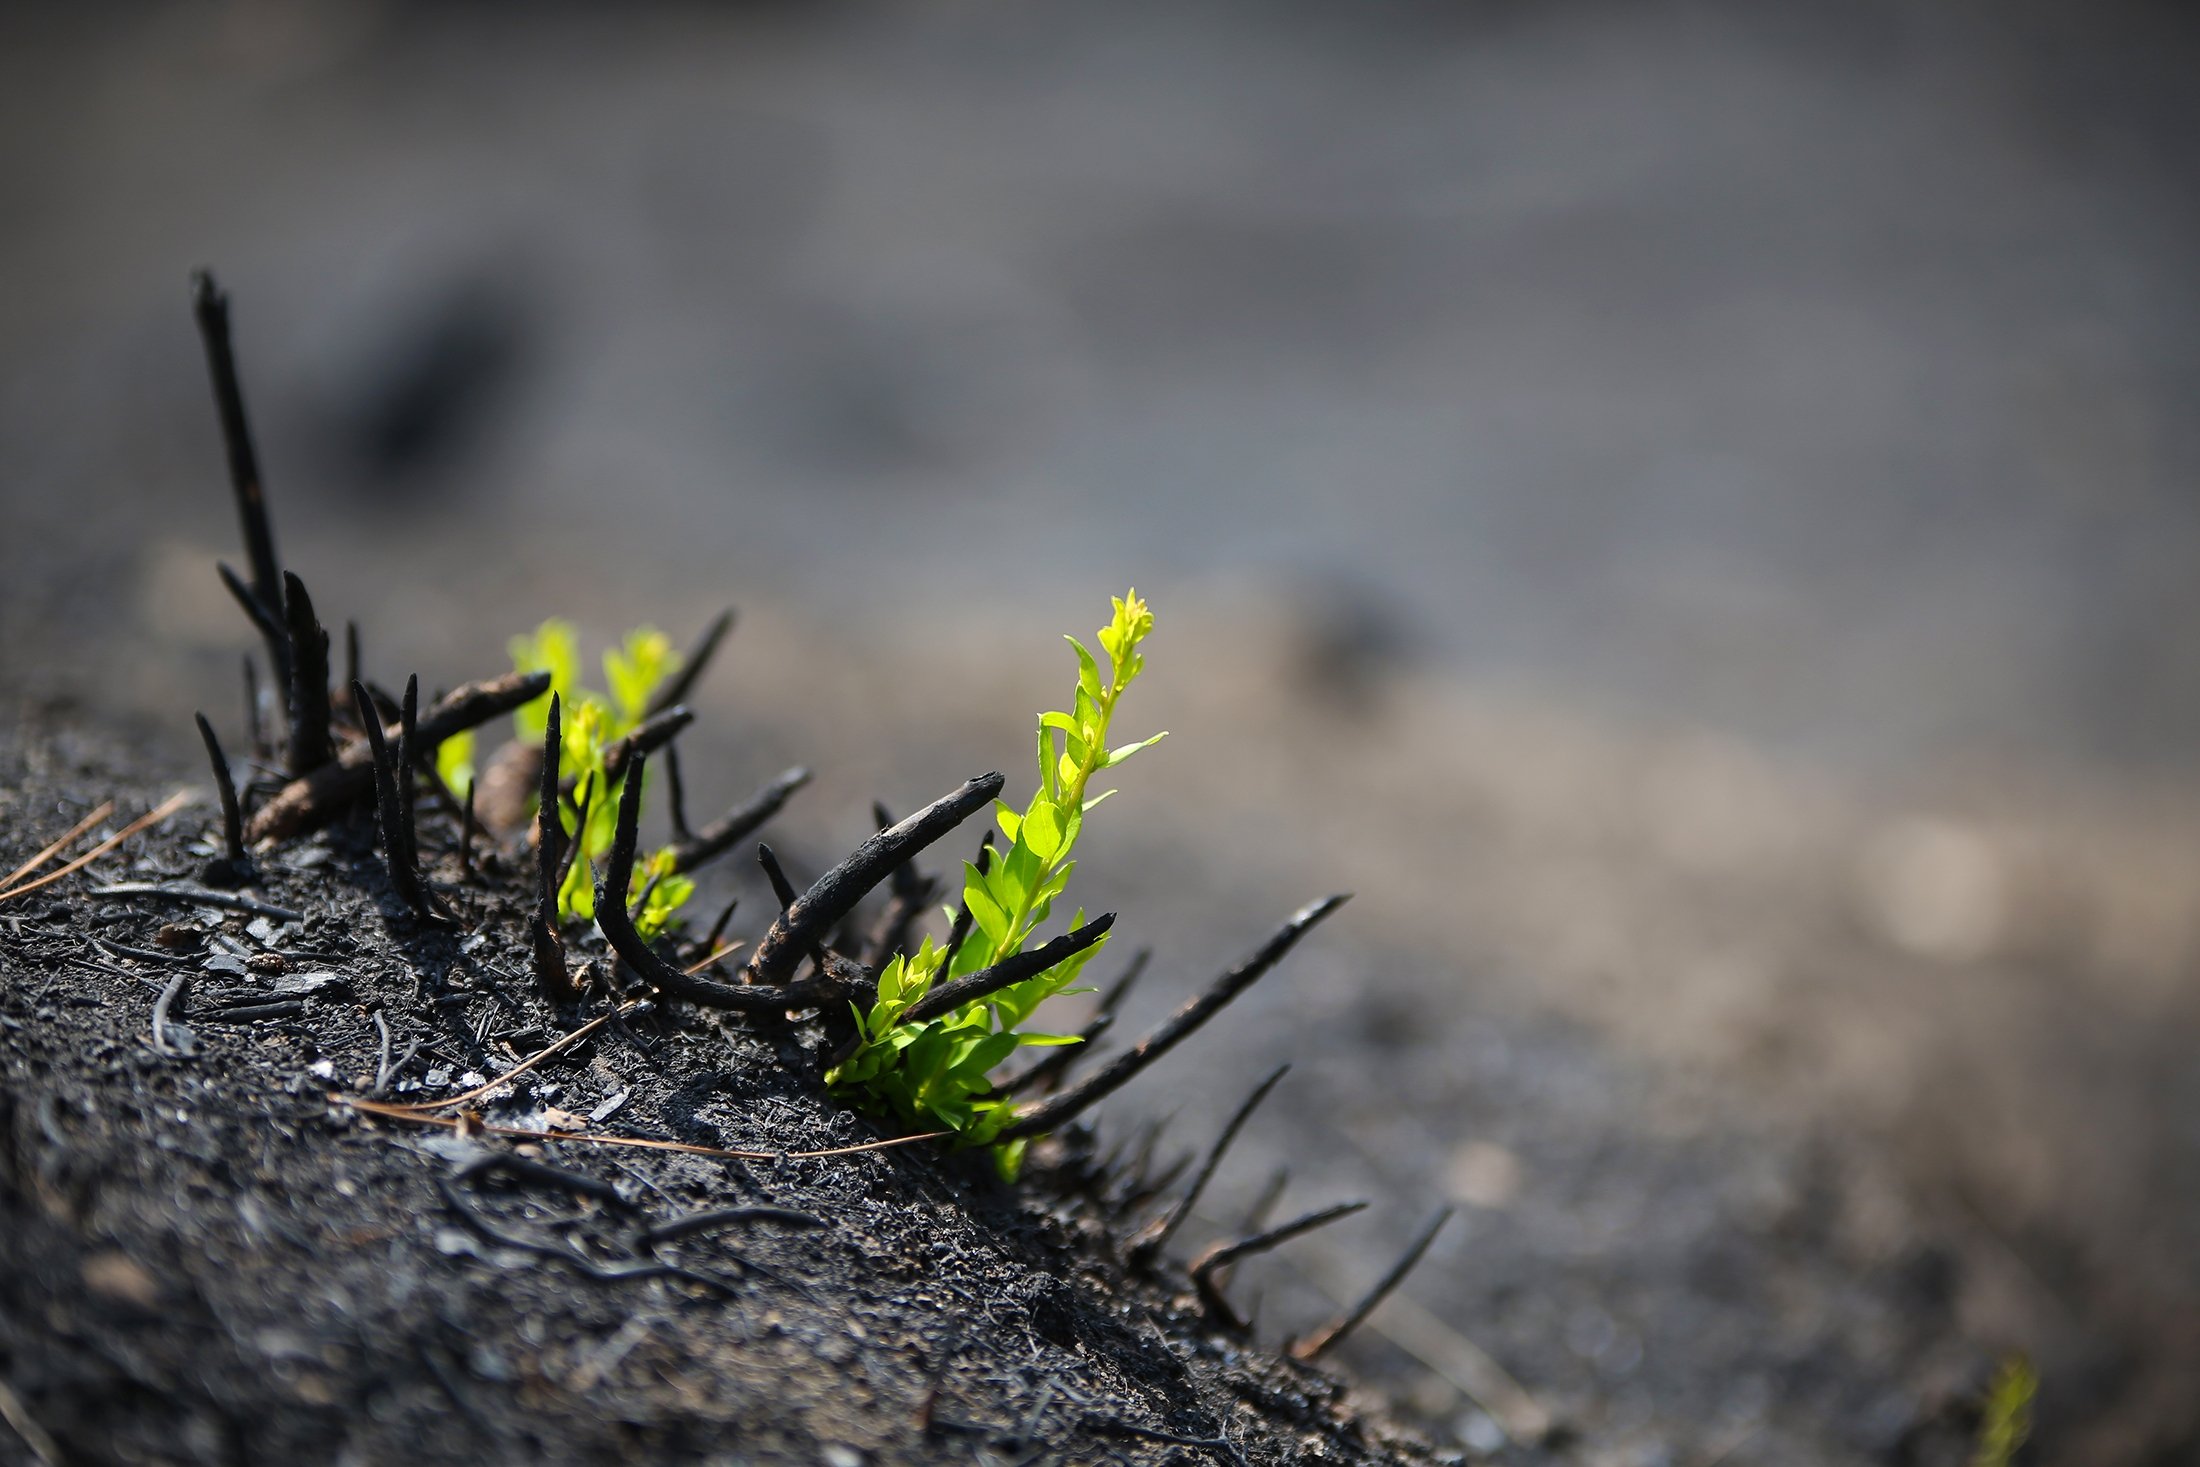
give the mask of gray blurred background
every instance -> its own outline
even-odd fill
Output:
[[[1468,1207],[1423,1277],[1439,1325],[1499,1359],[1604,1462],[1924,1460],[1985,1360],[2022,1347],[2048,1366],[2048,1449],[2067,1461],[2176,1461],[2200,1439],[2179,1386],[2200,1363],[2194,968],[2200,961],[2200,271],[2200,31],[2178,6],[1964,0],[1590,3],[452,6],[237,0],[178,8],[11,7],[0,46],[0,692],[142,726],[187,769],[189,705],[229,710],[246,633],[210,573],[236,551],[185,274],[210,263],[227,286],[284,553],[334,614],[363,621],[372,670],[448,683],[501,664],[505,636],[563,611],[599,642],[644,619],[684,636],[727,601],[746,617],[718,683],[698,802],[727,801],[792,756],[819,765],[813,854],[860,832],[873,793],[907,806],[985,763],[1022,775],[1030,713],[1064,681],[1054,641],[1133,581],[1160,609],[1152,708],[1179,736],[1129,771],[1091,879],[1196,971],[1315,890],[1358,887],[1353,926],[1179,1090],[1188,1117],[1230,1102],[1273,1049],[1332,1035],[1294,1125],[1335,1130],[1336,1180],[1415,1199]],[[1357,1361],[1471,1447],[1507,1416],[1404,1324]]]

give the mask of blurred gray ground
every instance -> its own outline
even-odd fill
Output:
[[[751,614],[725,682],[710,799],[799,755],[839,832],[884,788],[910,804],[974,757],[1020,761],[1048,641],[1132,580],[1164,610],[1155,678],[1180,738],[1152,757],[1180,825],[1121,801],[1117,898],[1203,962],[1320,883],[1361,885],[1422,1057],[1373,1032],[1319,1071],[1345,1098],[1340,1177],[1483,1200],[1483,1225],[1435,1260],[1431,1299],[1618,1441],[1677,1438],[1705,1457],[1787,1398],[1777,1460],[1883,1459],[1918,1405],[1815,1385],[1748,1288],[1702,1330],[1673,1324],[1722,1288],[1698,1255],[1826,1181],[1788,1171],[1760,1106],[1872,1139],[1909,1179],[1960,1175],[1961,1211],[2050,1301],[1965,1315],[1980,1347],[2059,1330],[2117,1410],[2166,1329],[2127,1295],[2191,1299],[2195,1200],[2148,1190],[2200,1153],[2168,1097],[2191,1098],[2200,744],[2200,162],[2194,26],[2171,5],[1818,3],[446,7],[273,1],[141,10],[11,6],[0,44],[0,689],[178,725],[187,701],[229,710],[240,632],[207,571],[234,544],[184,272],[211,263],[234,292],[241,356],[286,556],[368,634],[371,667],[448,682],[500,661],[506,634],[563,610],[600,635],[643,619],[683,632],[728,598]],[[1337,996],[1371,977],[1334,966],[1254,1019],[1228,1064],[1183,1081],[1208,1112],[1298,1024],[1337,1028]],[[1618,1280],[1647,1280],[1662,1404],[1612,1379]],[[1429,1106],[1400,1120],[1350,1077],[1396,1069]],[[1837,1373],[1910,1360],[1852,1318]],[[1520,1222],[1583,1212],[1660,1221],[1560,1237]],[[1639,1087],[1671,1083],[1694,1118],[1665,1137]],[[1802,1251],[1811,1299],[1841,1291],[1840,1248]],[[1688,1394],[1716,1377],[1750,1402]]]

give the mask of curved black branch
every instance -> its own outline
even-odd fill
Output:
[[[716,616],[685,657],[677,674],[650,701],[644,712],[651,717],[684,702],[714,658],[720,644],[735,623],[735,610],[729,607]]]
[[[372,751],[366,742],[347,746],[338,757],[311,774],[289,783],[252,817],[245,834],[250,841],[287,838],[327,823],[373,787]],[[462,686],[437,701],[417,727],[418,739],[423,751],[431,750],[444,739],[530,702],[549,690],[550,673],[515,673]],[[364,724],[375,725],[379,720],[365,715],[375,707],[363,684],[353,683],[353,695]]]
[[[616,782],[622,777],[627,765],[636,754],[652,754],[662,748],[694,722],[695,714],[685,706],[673,706],[653,714],[611,748],[606,755],[605,768],[607,781]]]
[[[973,779],[890,828],[867,839],[784,911],[761,939],[749,966],[759,983],[781,982],[809,950],[821,942],[834,925],[895,868],[941,837],[997,796],[1005,780],[996,772]]]
[[[935,988],[906,1012],[903,1022],[917,1023],[944,1015],[1009,986],[1040,975],[1066,959],[1100,942],[1114,925],[1116,913],[1106,913],[1088,923],[1026,952],[1017,954]]]
[[[1000,1134],[1004,1140],[1050,1132],[1122,1086],[1203,1024],[1230,1001],[1273,968],[1308,931],[1349,899],[1340,893],[1304,907],[1252,955],[1222,975],[1208,991],[1183,1006],[1164,1023],[1092,1075],[1021,1117]]]
[[[837,965],[802,981],[779,986],[725,984],[688,974],[651,949],[634,926],[627,905],[636,852],[643,772],[647,756],[639,756],[621,793],[613,843],[595,895],[596,922],[615,952],[643,980],[669,996],[705,1006],[753,1014],[769,1014],[841,1003],[852,990],[838,975]]]
[[[1290,1064],[1281,1064],[1259,1083],[1222,1129],[1186,1192],[1167,1213],[1132,1243],[1130,1256],[1141,1261],[1157,1256],[1189,1216],[1243,1125],[1290,1069]]]
[[[673,845],[675,870],[685,874],[715,859],[765,825],[797,790],[809,782],[811,774],[807,768],[796,767],[783,772],[744,803],[692,835],[677,839]]]
[[[211,885],[238,885],[250,877],[252,867],[242,842],[242,818],[232,773],[211,724],[203,713],[195,713],[195,720],[213,770],[223,819],[224,856],[207,862],[202,875]]]
[[[1205,1250],[1191,1266],[1190,1276],[1207,1308],[1227,1327],[1242,1332],[1247,1326],[1225,1299],[1215,1274],[1244,1257],[1266,1251],[1330,1223],[1366,1209],[1366,1201],[1354,1201],[1320,1209],[1253,1236],[1220,1242]]]
[[[1452,1208],[1441,1208],[1396,1262],[1355,1307],[1339,1318],[1291,1344],[1287,1352],[1295,1359],[1310,1361],[1317,1359],[1355,1330],[1403,1280],[1417,1264],[1453,1215]]]

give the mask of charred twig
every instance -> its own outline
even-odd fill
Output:
[[[607,751],[604,768],[606,781],[615,783],[622,777],[627,764],[636,753],[651,754],[666,746],[695,720],[695,714],[684,706],[672,706],[651,716]]]
[[[730,1298],[739,1292],[723,1280],[675,1265],[654,1261],[615,1266],[600,1265],[563,1247],[510,1233],[495,1226],[467,1203],[449,1178],[439,1177],[435,1181],[445,1203],[467,1229],[488,1242],[556,1262],[595,1282],[617,1283],[669,1276],[703,1286]]]
[[[180,970],[173,974],[154,1005],[151,1022],[152,1041],[155,1051],[163,1055],[189,1055],[193,1047],[186,1030],[176,1031],[172,1036],[184,1042],[172,1044],[169,1014],[172,1007],[185,992],[190,976],[188,970]]]
[[[265,735],[256,662],[248,651],[242,657],[246,733],[254,757],[263,760],[269,756],[269,746]]]
[[[642,979],[669,996],[701,1005],[760,1015],[846,1003],[853,988],[841,966],[823,967],[810,977],[783,985],[723,984],[686,973],[651,949],[634,927],[627,906],[638,835],[639,809],[646,756],[638,757],[622,792],[613,842],[604,871],[596,885],[596,922],[619,957]]]
[[[201,269],[192,275],[194,312],[206,352],[231,481],[252,576],[250,589],[263,607],[271,609],[281,606],[282,587],[260,470],[247,419],[234,353],[226,294],[220,290],[209,271]],[[287,650],[278,636],[268,636],[269,650],[281,682],[288,682]]]
[[[1339,1318],[1291,1343],[1287,1351],[1293,1358],[1309,1361],[1317,1359],[1355,1330],[1403,1280],[1418,1263],[1454,1213],[1447,1207],[1440,1210],[1399,1259],[1355,1307]]]
[[[458,853],[460,880],[470,880],[472,876],[472,848],[477,828],[476,797],[478,778],[469,778],[463,807],[460,842]]]
[[[1271,1175],[1247,1212],[1240,1231],[1255,1231],[1265,1226],[1288,1185],[1291,1174],[1289,1167],[1279,1167]]]
[[[313,830],[335,818],[355,800],[370,792],[375,778],[371,746],[365,742],[347,745],[338,757],[303,778],[294,780],[251,817],[245,833],[248,841],[281,840]],[[477,726],[539,697],[549,686],[549,672],[515,673],[462,686],[436,702],[418,724],[418,741],[424,753],[452,735]],[[361,683],[354,683],[354,698],[364,726],[381,722]]]
[[[664,765],[667,776],[667,797],[669,821],[676,845],[690,841],[692,837],[687,818],[685,794],[677,745],[673,745],[666,748]]]
[[[936,987],[905,1012],[903,1023],[920,1023],[954,1011],[971,1002],[981,1000],[1006,987],[1033,978],[1099,942],[1113,926],[1116,913],[1105,913],[1088,923],[1039,946]]]
[[[569,1002],[573,994],[557,923],[558,872],[562,866],[560,847],[562,828],[557,811],[562,745],[560,696],[553,692],[547,712],[537,817],[538,844],[537,857],[538,887],[536,912],[531,928],[532,961],[539,991],[554,1005]]]
[[[1142,974],[1151,957],[1151,949],[1143,947],[1137,950],[1127,968],[1102,995],[1094,1015],[1080,1030],[1075,1044],[1054,1046],[1045,1056],[999,1088],[1003,1094],[1019,1094],[1035,1089],[1048,1094],[1057,1087],[1070,1068],[1081,1058],[1089,1056],[1095,1043],[1113,1028],[1121,1003]]]
[[[214,775],[223,820],[224,856],[208,861],[202,869],[202,878],[218,886],[241,885],[251,877],[252,867],[242,842],[242,819],[233,777],[214,730],[203,713],[196,713],[195,717]]]
[[[358,624],[355,620],[347,619],[345,630],[345,662],[343,687],[348,704],[350,684],[364,682]],[[355,708],[350,711],[355,721],[365,716],[361,711]]]
[[[810,770],[798,766],[782,773],[743,804],[690,836],[674,840],[674,870],[685,874],[720,856],[767,823],[782,808],[790,796],[811,780]]]
[[[758,864],[762,869],[783,915],[798,899],[798,895],[771,847],[760,842],[757,853]]]
[[[297,911],[235,894],[194,887],[161,885],[144,883],[117,883],[90,889],[88,895],[103,898],[140,898],[184,904],[212,906],[262,916],[281,922],[299,922],[304,919]]]
[[[737,909],[739,901],[737,897],[728,901],[712,924],[697,951],[705,955],[705,961],[713,961],[720,951],[719,941]]]
[[[937,893],[939,883],[921,872],[912,858],[896,867],[889,875],[890,900],[862,949],[862,961],[874,970],[883,967],[895,953],[906,949],[913,924],[927,909]],[[874,802],[873,815],[879,830],[888,828],[897,822],[882,803]]]
[[[721,642],[735,622],[735,611],[728,607],[714,619],[685,657],[678,672],[650,701],[644,712],[652,717],[684,702],[712,661]]]
[[[406,859],[416,872],[420,870],[416,817],[416,790],[415,767],[422,754],[418,742],[418,676],[409,675],[400,709],[400,731],[395,750],[393,773],[396,780]]]
[[[634,1204],[617,1192],[613,1185],[596,1178],[558,1168],[508,1152],[490,1152],[463,1165],[453,1175],[453,1181],[470,1181],[496,1174],[515,1182],[553,1188],[598,1202],[611,1209],[627,1213],[634,1212]]]
[[[309,1007],[304,1000],[281,1000],[271,1002],[237,1005],[204,1013],[198,1016],[202,1022],[217,1023],[249,1023],[267,1019],[291,1018],[302,1017]]]
[[[757,1222],[772,1222],[800,1228],[822,1228],[828,1225],[823,1220],[809,1213],[774,1206],[748,1206],[687,1214],[642,1229],[635,1238],[642,1251],[647,1252],[660,1244],[725,1228]]]
[[[264,603],[250,585],[225,562],[217,562],[217,572],[224,585],[267,644],[274,664],[278,686],[288,689],[289,677],[288,639],[279,603]]]
[[[1247,1326],[1230,1305],[1213,1278],[1217,1271],[1247,1256],[1264,1252],[1327,1224],[1363,1210],[1368,1204],[1360,1200],[1318,1209],[1279,1226],[1254,1235],[1217,1243],[1206,1250],[1193,1262],[1189,1274],[1205,1305],[1227,1327],[1240,1332]]]
[[[1084,1081],[1060,1093],[1001,1132],[1004,1141],[1051,1131],[1125,1084],[1195,1030],[1277,964],[1307,931],[1343,904],[1347,897],[1341,893],[1304,907],[1252,955],[1221,976],[1209,990],[1182,1007],[1164,1023]]]
[[[887,874],[995,798],[1005,782],[998,772],[975,778],[887,830],[875,834],[824,875],[778,917],[758,944],[749,967],[758,982],[769,984],[783,981],[804,953],[823,940],[826,933]]]
[[[293,779],[313,772],[334,757],[330,735],[331,713],[329,693],[328,634],[316,615],[303,581],[294,573],[286,572],[283,577],[286,624],[291,657],[288,681],[286,767]]]
[[[583,777],[576,791],[575,828],[570,844],[564,846],[562,859],[556,874],[555,890],[562,892],[573,868],[584,855],[587,841],[588,825],[594,801],[601,791],[601,782],[592,771]]]
[[[1199,1448],[1213,1452],[1236,1467],[1246,1467],[1246,1460],[1240,1450],[1224,1436],[1206,1438],[1138,1425],[1122,1419],[1088,1411],[1080,1420],[1087,1429],[1115,1432],[1145,1440],[1180,1446]]]
[[[449,921],[432,907],[407,839],[396,766],[378,717],[366,721],[385,860],[396,892],[418,919],[441,925]],[[363,684],[353,684],[354,699],[362,706],[367,706],[367,694]],[[404,778],[411,778],[408,767]]]
[[[1279,1066],[1259,1083],[1222,1129],[1183,1197],[1160,1219],[1143,1232],[1131,1245],[1130,1254],[1134,1261],[1144,1262],[1158,1255],[1189,1216],[1242,1126],[1289,1070],[1290,1065]]]

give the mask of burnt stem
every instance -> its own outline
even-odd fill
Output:
[[[225,562],[218,562],[217,572],[226,588],[266,642],[279,684],[288,687],[288,639],[278,603],[263,602],[257,592]]]
[[[421,920],[439,924],[447,921],[431,906],[407,841],[395,762],[379,720],[368,720],[366,727],[374,786],[385,858],[394,887],[406,906]],[[366,695],[363,686],[354,684],[354,696],[364,704]]]
[[[906,949],[910,932],[918,918],[927,910],[938,889],[938,882],[920,871],[913,858],[896,867],[889,875],[890,900],[863,946],[863,961],[874,970],[881,968],[896,953]],[[882,803],[874,802],[873,813],[876,824],[882,831],[897,822]]]
[[[255,758],[265,758],[268,753],[260,704],[260,691],[256,662],[250,653],[245,653],[242,659],[244,693],[245,697],[245,725],[247,736]]]
[[[821,942],[834,925],[897,866],[950,831],[997,796],[1005,781],[997,771],[968,781],[962,787],[859,845],[848,857],[827,872],[777,918],[760,941],[749,966],[757,982],[781,983],[804,954]]]
[[[588,824],[593,804],[599,793],[601,783],[592,773],[583,778],[577,791],[575,829],[570,843],[563,848],[563,858],[557,873],[556,890],[561,892],[574,866],[582,857],[586,842]]]
[[[1020,1094],[1035,1089],[1043,1093],[1051,1093],[1080,1058],[1089,1057],[1093,1045],[1113,1028],[1121,1003],[1143,973],[1151,957],[1151,948],[1141,947],[1133,956],[1123,973],[1103,993],[1094,1015],[1078,1033],[1078,1043],[1053,1047],[1046,1056],[1001,1087],[1003,1094]]]
[[[1060,963],[1102,941],[1115,923],[1115,913],[1106,913],[1086,924],[1024,953],[1017,954],[935,988],[906,1012],[903,1023],[919,1023],[951,1012],[971,1002],[983,999],[1005,988],[1038,976]]]
[[[1293,1342],[1287,1352],[1294,1358],[1306,1361],[1316,1360],[1355,1330],[1405,1278],[1417,1264],[1453,1215],[1452,1208],[1441,1208],[1399,1259],[1356,1306],[1340,1318]]]
[[[263,608],[281,606],[282,586],[259,464],[249,427],[233,347],[227,296],[217,285],[210,271],[201,269],[192,275],[193,308],[206,353],[231,482],[251,574],[251,589]],[[269,648],[279,679],[288,682],[288,662],[278,637],[269,635]]]
[[[362,665],[359,630],[356,620],[347,619],[345,633],[345,666],[343,687],[348,691],[352,684],[363,682]],[[355,722],[364,716],[360,710],[354,708],[349,711]]]
[[[477,828],[476,805],[476,792],[479,779],[469,779],[464,802],[459,850],[459,867],[462,880],[470,880],[473,874],[472,859],[472,848]]]
[[[757,852],[757,860],[766,877],[783,915],[799,897],[772,848],[767,844],[760,843]]]
[[[418,677],[412,674],[408,679],[400,710],[400,733],[395,753],[393,774],[396,781],[405,847],[405,858],[416,872],[420,869],[417,835],[415,765],[423,753],[418,746]]]
[[[369,741],[347,745],[332,762],[285,786],[247,822],[247,840],[287,839],[325,825],[374,787],[373,761]],[[438,701],[419,722],[418,735],[423,749],[431,749],[451,735],[479,725],[536,698],[549,688],[549,672],[511,674],[462,686]],[[377,728],[380,721],[362,683],[354,683],[353,696],[365,727]]]
[[[716,616],[684,658],[679,671],[650,701],[645,711],[650,717],[668,711],[685,701],[711,663],[721,643],[734,624],[736,614],[731,607]]]
[[[673,845],[675,870],[685,874],[717,858],[762,827],[777,814],[792,794],[809,782],[811,775],[807,768],[796,767],[783,772],[744,803],[688,838],[677,839]]]
[[[633,925],[626,906],[636,852],[643,771],[647,756],[639,756],[621,794],[613,842],[604,872],[596,888],[596,922],[613,949],[634,973],[664,994],[700,1005],[759,1015],[782,1014],[789,1010],[837,1005],[846,1001],[851,989],[835,975],[824,970],[807,980],[782,986],[729,985],[687,974],[647,946]]]
[[[291,659],[288,693],[287,769],[293,778],[311,773],[334,757],[330,734],[331,714],[329,690],[329,636],[315,614],[312,601],[300,577],[286,571],[283,580],[285,596],[284,604]]]
[[[203,713],[195,713],[195,720],[213,770],[223,819],[224,857],[207,862],[202,875],[212,885],[237,885],[249,878],[252,868],[242,842],[242,817],[232,773],[211,724]]]
[[[573,995],[557,924],[558,872],[562,866],[560,847],[563,832],[557,812],[562,750],[561,705],[558,695],[553,693],[547,710],[537,817],[537,908],[530,935],[535,976],[542,997],[556,1005],[569,1001]]]
[[[691,840],[693,836],[687,818],[685,794],[677,745],[666,747],[664,765],[667,776],[667,796],[669,820],[676,847]]]
[[[1226,973],[1205,993],[1187,1003],[1170,1018],[1100,1070],[1025,1115],[1001,1133],[1001,1139],[1008,1140],[1050,1132],[1115,1091],[1196,1030],[1235,997],[1276,966],[1305,933],[1349,899],[1341,893],[1306,906],[1292,916],[1260,949]]]
[[[1150,1260],[1161,1252],[1191,1213],[1243,1125],[1290,1069],[1289,1063],[1279,1066],[1260,1082],[1232,1116],[1218,1136],[1183,1197],[1160,1219],[1132,1243],[1131,1256],[1138,1261]]]
[[[651,716],[607,752],[605,764],[607,779],[614,784],[620,780],[628,763],[636,753],[651,754],[664,747],[695,720],[695,714],[684,706],[673,706]]]
[[[1190,1276],[1206,1307],[1229,1329],[1242,1332],[1247,1326],[1230,1305],[1215,1280],[1215,1273],[1246,1257],[1269,1250],[1366,1208],[1366,1201],[1352,1201],[1307,1213],[1275,1228],[1251,1236],[1218,1243],[1203,1252],[1190,1268]]]

